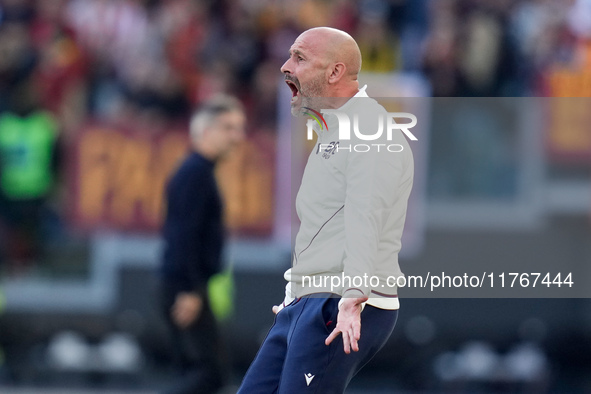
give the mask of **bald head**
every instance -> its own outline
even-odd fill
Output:
[[[315,44],[318,51],[318,55],[324,58],[327,63],[343,63],[347,70],[347,75],[356,75],[360,72],[362,59],[360,50],[356,42],[348,33],[334,28],[324,27],[316,27],[308,30],[302,33],[296,41],[301,40],[310,41],[313,45]]]
[[[330,108],[339,103],[343,100],[328,102],[321,98],[350,98],[359,91],[358,76],[361,66],[361,54],[358,46],[354,39],[347,33],[337,29],[325,27],[319,27],[310,29],[302,33],[295,41],[289,50],[289,58],[281,68],[285,76],[286,82],[292,91],[292,114],[296,115],[303,113],[302,108]]]

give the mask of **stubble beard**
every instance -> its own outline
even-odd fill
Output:
[[[301,103],[300,105],[294,104],[291,107],[291,112],[293,116],[303,116],[306,112],[305,107],[319,111],[322,109],[326,99],[324,92],[326,87],[324,81],[323,82],[324,76],[320,75],[315,79],[311,80],[305,87],[300,84]]]

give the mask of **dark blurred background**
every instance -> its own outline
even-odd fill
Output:
[[[591,100],[591,0],[209,0],[0,0],[0,393],[154,392],[169,379],[167,344],[154,293],[161,245],[162,193],[167,177],[186,151],[189,114],[205,100],[223,91],[237,96],[246,104],[249,136],[238,152],[218,169],[226,204],[230,234],[226,261],[234,273],[234,309],[224,322],[234,386],[238,384],[274,318],[269,308],[283,298],[283,273],[290,263],[289,166],[289,119],[287,94],[279,70],[294,39],[307,28],[329,25],[349,32],[358,42],[363,55],[362,82],[393,87],[395,96],[423,97],[419,119],[426,125],[416,147],[417,173],[401,261],[403,271],[426,265],[470,265],[518,271],[525,260],[559,271],[591,264]],[[401,290],[402,306],[398,324],[388,345],[353,382],[350,393],[591,393],[591,302],[587,299],[464,299],[406,298]],[[503,112],[493,117],[486,109],[499,103]],[[591,269],[573,281],[591,282]],[[460,110],[446,98],[460,98]],[[490,105],[479,97],[495,98]]]

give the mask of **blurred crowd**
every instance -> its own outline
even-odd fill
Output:
[[[60,175],[58,147],[68,145],[86,123],[94,121],[149,133],[185,128],[192,109],[219,92],[237,95],[246,105],[251,135],[261,132],[272,136],[276,131],[277,93],[281,78],[279,68],[286,59],[289,46],[301,31],[316,26],[331,26],[350,32],[359,44],[363,57],[363,73],[407,72],[422,76],[429,82],[433,96],[453,97],[553,95],[546,85],[546,74],[555,67],[582,69],[591,67],[591,0],[176,0],[0,0],[0,158],[2,175],[0,183],[0,239],[6,244],[0,251],[17,259],[34,259],[35,248],[27,247],[37,235],[43,204]],[[29,167],[22,166],[26,156]]]
[[[61,130],[71,133],[88,118],[138,124],[147,129],[154,129],[172,122],[184,121],[194,106],[220,91],[236,94],[246,102],[257,128],[274,129],[275,101],[280,66],[285,59],[290,44],[301,31],[313,26],[328,25],[348,31],[358,40],[364,57],[363,71],[385,73],[401,70],[422,73],[431,83],[433,96],[518,96],[543,94],[538,75],[556,62],[577,63],[591,31],[591,0],[300,0],[296,1],[244,0],[2,0],[0,7],[0,111],[25,112],[36,106],[48,110],[58,119]]]

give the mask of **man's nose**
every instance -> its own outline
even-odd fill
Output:
[[[280,70],[281,70],[281,72],[285,74],[286,73],[291,73],[290,60],[292,59],[288,59],[282,66]]]

